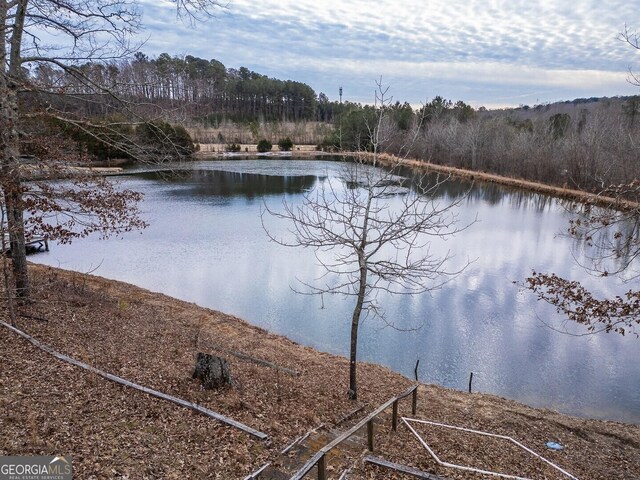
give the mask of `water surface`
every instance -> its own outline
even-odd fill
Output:
[[[582,254],[573,240],[557,235],[566,230],[569,216],[558,200],[545,196],[489,185],[476,185],[458,210],[460,223],[478,222],[449,242],[434,242],[432,251],[453,253],[453,267],[475,260],[463,273],[438,291],[414,297],[380,297],[387,319],[408,332],[388,327],[385,322],[370,317],[360,327],[359,359],[382,364],[411,377],[416,360],[420,359],[419,380],[466,390],[470,371],[474,372],[473,390],[497,394],[529,404],[584,416],[640,423],[640,340],[611,333],[577,337],[559,333],[548,327],[564,328],[563,318],[512,282],[522,282],[532,271],[551,272],[577,279],[603,297],[624,290],[613,278],[605,281],[588,275],[574,260]],[[194,163],[190,171],[173,174],[143,172],[122,177],[123,186],[145,193],[142,209],[150,225],[145,231],[105,241],[90,237],[67,245],[52,245],[51,251],[30,257],[33,261],[80,271],[96,270],[95,274],[131,283],[242,317],[250,322],[321,350],[346,355],[349,347],[349,322],[354,299],[335,296],[312,297],[297,295],[291,287],[299,286],[298,280],[312,281],[323,273],[310,250],[291,250],[269,241],[261,225],[260,213],[264,203],[277,209],[283,198],[294,204],[301,201],[301,193],[343,173],[339,162],[284,160],[233,160]],[[438,200],[444,202],[457,198],[468,186],[454,182],[440,191]],[[286,226],[274,223],[275,233],[286,233]],[[566,327],[579,334],[572,324]]]

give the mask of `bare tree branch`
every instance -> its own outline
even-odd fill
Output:
[[[38,143],[20,131],[27,121],[36,124],[43,135],[48,135],[51,145],[36,145],[41,153],[39,170],[46,177],[66,174],[59,159],[64,156],[65,146],[59,140],[62,125],[136,158],[149,159],[127,134],[125,124],[140,124],[163,148],[146,148],[158,159],[162,160],[179,153],[175,132],[140,114],[140,107],[122,95],[122,88],[108,75],[92,75],[92,70],[118,68],[113,64],[105,66],[104,61],[123,58],[136,52],[138,45],[131,43],[133,35],[140,31],[140,13],[134,0],[12,0],[0,3],[0,184],[13,257],[13,275],[18,296],[29,297],[29,288],[25,242],[26,228],[34,228],[64,241],[98,231],[104,236],[145,226],[138,216],[136,204],[140,197],[132,192],[120,191],[104,179],[69,179],[71,186],[42,183],[25,188],[23,178],[26,170],[21,159],[22,149]],[[199,13],[207,17],[223,5],[214,0],[173,0],[177,14],[194,20]],[[117,112],[124,120],[98,122],[87,113],[95,105],[103,105],[102,116],[107,118]],[[31,214],[27,226],[24,220],[25,210]]]
[[[372,156],[363,155],[345,164],[340,178],[329,177],[323,180],[312,190],[304,194],[301,206],[283,201],[281,210],[274,210],[265,203],[262,212],[263,227],[270,239],[284,246],[313,249],[318,263],[324,270],[324,274],[314,282],[301,281],[302,289],[297,291],[306,294],[337,294],[356,298],[351,323],[350,398],[357,398],[356,366],[357,334],[362,317],[371,314],[385,318],[377,298],[380,293],[395,295],[414,295],[436,290],[462,272],[469,265],[469,260],[457,269],[447,268],[452,257],[450,253],[436,254],[431,251],[432,244],[453,236],[470,225],[457,225],[456,208],[465,196],[449,202],[436,200],[438,191],[447,178],[421,176],[412,182],[400,175],[398,165],[382,169],[377,167],[378,152],[385,141],[384,125],[388,106],[388,88],[383,86],[381,80],[377,82],[375,123],[368,124],[368,142],[372,147]],[[271,233],[268,222],[273,219],[287,222],[289,236],[280,238]],[[387,326],[395,326],[394,322],[387,322]]]

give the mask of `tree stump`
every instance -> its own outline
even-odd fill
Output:
[[[196,363],[195,370],[192,377],[200,379],[204,389],[216,389],[231,384],[231,377],[228,363],[224,358],[204,353],[198,353]]]

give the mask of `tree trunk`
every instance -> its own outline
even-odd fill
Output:
[[[20,190],[20,185],[18,180],[18,185],[2,186],[5,190],[5,201],[7,213],[9,235],[16,294],[17,298],[28,298],[30,294],[30,284],[28,274],[26,255],[26,247],[22,200]]]
[[[19,139],[17,128],[18,112],[18,79],[22,73],[20,58],[22,37],[26,12],[27,0],[19,0],[17,4],[14,20],[14,25],[9,44],[4,35],[0,44],[0,173],[0,179],[7,215],[7,226],[9,233],[16,293],[17,297],[29,297],[30,291],[27,268],[22,193],[19,165],[20,154]],[[6,24],[6,9],[2,8],[0,19],[2,26]]]
[[[362,229],[362,233],[358,250],[359,276],[359,285],[356,305],[353,313],[351,331],[350,362],[350,379],[349,398],[352,400],[357,400],[357,341],[359,322],[367,291],[367,264],[366,253],[368,226],[369,222],[372,202],[373,198],[372,185],[369,185],[368,195],[364,215],[364,219]],[[377,153],[374,153],[374,168],[377,157]]]
[[[226,360],[220,357],[204,353],[198,353],[193,378],[197,378],[201,380],[204,389],[216,389],[231,384],[231,378],[229,366]]]
[[[0,155],[2,163],[1,172],[1,183],[7,216],[7,227],[9,234],[13,268],[17,296],[27,298],[30,293],[30,289],[27,269],[22,191],[19,167],[19,139],[16,128],[18,102],[17,97],[17,86],[7,82],[7,76],[0,80],[0,124],[2,128],[0,143]]]
[[[350,351],[349,386],[349,399],[353,400],[357,400],[357,338],[358,334],[359,320],[362,309],[362,300],[359,295],[358,298],[357,303],[353,313],[351,329]]]
[[[12,327],[16,327],[16,310],[15,308],[13,286],[11,284],[9,276],[9,270],[7,256],[5,249],[5,245],[4,241],[5,237],[5,226],[6,220],[5,211],[2,207],[0,210],[0,233],[2,240],[2,259],[2,267],[4,284],[7,306]]]
[[[360,274],[359,288],[356,305],[353,312],[351,330],[350,353],[350,372],[349,377],[350,381],[349,392],[349,399],[353,400],[357,400],[357,342],[359,322],[366,294],[367,271],[366,266],[366,262],[364,258],[364,250],[359,252]]]

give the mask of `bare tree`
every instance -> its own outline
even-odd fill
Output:
[[[636,50],[640,50],[640,34],[636,31],[630,29],[628,25],[625,24],[623,31],[619,34],[618,38],[622,41],[626,43]],[[637,86],[640,86],[640,76],[636,73],[629,69],[629,82]]]
[[[373,153],[361,155],[344,165],[342,178],[325,180],[316,188],[304,194],[302,205],[295,205],[283,200],[283,209],[277,212],[265,205],[262,217],[265,230],[271,239],[282,245],[314,249],[317,262],[324,268],[325,275],[313,283],[304,283],[300,293],[315,294],[338,294],[354,298],[355,302],[351,319],[349,385],[349,397],[357,400],[357,351],[359,326],[363,316],[372,313],[384,319],[384,314],[377,300],[379,294],[414,295],[437,289],[466,268],[468,262],[458,269],[448,269],[451,254],[436,255],[431,251],[432,243],[446,239],[466,228],[457,226],[456,208],[462,199],[450,201],[437,201],[433,196],[447,179],[429,179],[425,176],[411,180],[400,175],[398,164],[386,165],[384,169],[380,168],[378,151],[385,140],[386,91],[379,83],[376,96],[377,122],[369,128],[369,140]],[[291,235],[284,238],[277,237],[271,233],[267,224],[267,216],[288,222]],[[393,321],[384,320],[393,327]]]
[[[140,28],[140,16],[135,3],[128,0],[115,0],[108,2],[96,0],[1,0],[0,8],[0,184],[6,210],[15,285],[18,297],[28,297],[30,291],[26,259],[24,211],[26,207],[25,196],[24,167],[21,163],[21,121],[26,118],[43,117],[69,123],[102,140],[112,138],[111,134],[119,131],[113,124],[103,125],[106,134],[100,134],[87,118],[82,118],[74,107],[78,102],[93,103],[103,102],[108,104],[109,111],[122,111],[131,113],[130,106],[117,96],[117,89],[106,77],[104,82],[98,82],[78,68],[80,63],[110,61],[130,55],[137,49],[130,43],[132,37]],[[178,13],[192,19],[198,14],[209,15],[222,4],[214,0],[173,0]],[[56,70],[52,76],[56,81],[50,83],[34,82],[31,72],[52,67]],[[128,215],[130,211],[127,205],[124,210],[115,211],[110,218],[111,225],[132,226]],[[75,87],[82,85],[82,89],[73,88],[70,82],[60,84],[57,80],[63,78],[75,80]],[[97,224],[94,228],[106,230],[110,224]],[[121,197],[120,200],[135,200],[135,196]]]

